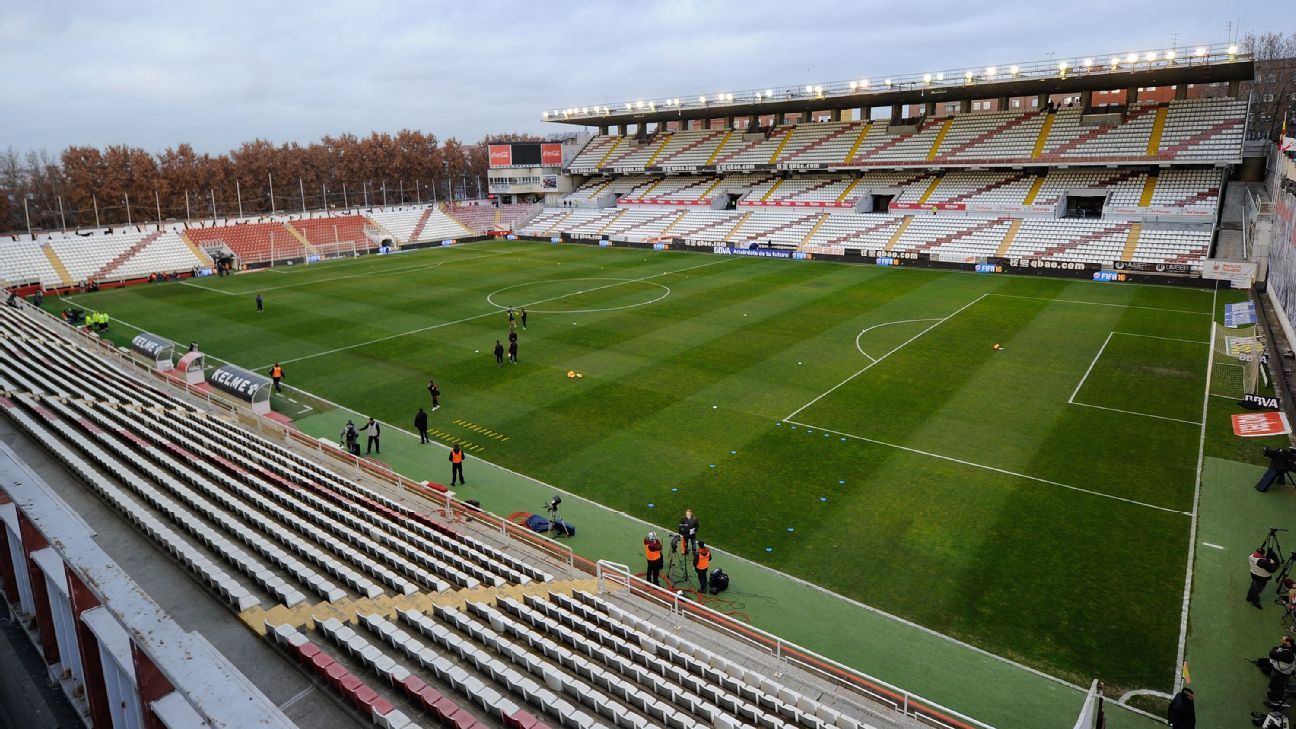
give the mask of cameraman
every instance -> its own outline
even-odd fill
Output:
[[[649,532],[643,542],[645,555],[647,562],[646,580],[652,584],[660,587],[659,575],[663,566],[663,547],[655,532]]]
[[[1293,672],[1296,668],[1296,652],[1293,648],[1293,638],[1289,635],[1283,635],[1278,646],[1273,647],[1268,655],[1270,667],[1267,697],[1268,701],[1276,704],[1284,701],[1287,684]]]
[[[711,556],[711,552],[705,543],[699,541],[694,556],[693,564],[699,583],[699,592],[705,595],[708,591],[707,575]]]
[[[690,545],[695,552],[697,548],[697,535],[699,524],[691,509],[687,509],[679,525],[679,533],[683,542],[683,554],[687,556],[690,552]]]
[[[1276,555],[1271,549],[1267,554],[1263,549],[1263,545],[1250,555],[1249,559],[1251,578],[1251,584],[1246,597],[1247,601],[1258,609],[1263,609],[1260,599],[1261,595],[1275,571],[1279,569],[1280,563]]]

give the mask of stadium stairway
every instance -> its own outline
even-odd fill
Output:
[[[140,252],[151,243],[162,236],[163,232],[159,230],[139,240],[120,253],[91,276],[94,280],[101,280],[111,276],[113,272],[132,257]]]
[[[62,285],[66,287],[70,287],[75,283],[63,262],[59,259],[52,246],[45,244],[40,246],[41,252],[47,259],[49,263],[58,276]]]

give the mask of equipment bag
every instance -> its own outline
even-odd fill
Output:
[[[553,521],[552,528],[556,536],[574,537],[576,533],[576,528],[572,525],[560,519]]]
[[[727,589],[729,585],[730,579],[728,575],[722,570],[717,568],[710,575],[709,580],[712,594],[717,594]]]
[[[550,527],[550,523],[544,518],[538,515],[533,514],[525,519],[525,526],[535,532],[542,533],[549,531]]]

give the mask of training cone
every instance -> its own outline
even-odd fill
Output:
[[[573,371],[568,371],[566,376],[570,379],[574,379],[576,377],[576,373]]]

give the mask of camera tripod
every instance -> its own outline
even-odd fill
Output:
[[[1287,591],[1285,584],[1286,580],[1296,567],[1296,551],[1292,551],[1283,561],[1280,568],[1274,575],[1275,591],[1281,601],[1285,604]],[[1256,551],[1265,555],[1277,557],[1284,553],[1279,540],[1278,533],[1287,531],[1287,529],[1275,528],[1269,528],[1268,533]]]
[[[680,546],[681,540],[680,535],[676,534],[671,537],[670,548],[670,556],[666,572],[667,579],[673,585],[682,583],[689,584],[689,573],[691,565],[680,552]]]

